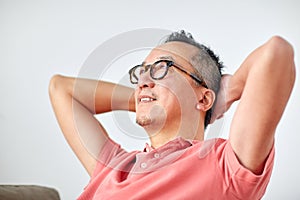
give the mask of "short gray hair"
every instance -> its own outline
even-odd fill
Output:
[[[195,69],[195,74],[199,76],[199,78],[203,78],[209,89],[213,90],[217,98],[217,95],[220,87],[220,83],[222,75],[223,63],[220,61],[218,56],[208,47],[204,45],[197,42],[190,33],[181,30],[181,31],[171,33],[166,39],[163,43],[166,43],[174,41],[183,42],[194,46],[199,49],[199,54],[192,56],[191,63]],[[205,118],[204,126],[206,128],[210,121],[212,113],[214,106],[209,110],[207,112]]]

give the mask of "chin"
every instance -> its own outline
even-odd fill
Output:
[[[136,119],[136,123],[141,126],[144,127],[150,125],[152,121],[150,117],[148,116],[144,116],[140,117],[137,117]]]
[[[144,128],[146,132],[147,132],[149,136],[152,136],[160,132],[165,125],[165,118],[163,118],[160,116],[155,116],[157,117],[146,115],[142,116],[137,116],[136,121],[137,124]]]

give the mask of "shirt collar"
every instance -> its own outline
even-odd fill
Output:
[[[177,149],[177,150],[181,150],[187,148],[191,146],[195,143],[193,140],[188,140],[181,137],[174,138],[176,139],[171,140],[165,144],[156,149],[151,146],[150,144],[146,143],[143,152],[149,152],[154,151],[152,150],[159,151],[165,149],[167,149],[171,147]]]

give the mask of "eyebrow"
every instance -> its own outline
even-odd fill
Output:
[[[174,61],[174,58],[171,56],[160,56],[155,58],[158,60],[167,60]],[[144,61],[143,60],[142,65],[145,65],[146,63],[146,61]]]
[[[171,56],[160,56],[158,57],[157,58],[157,59],[161,59],[174,61],[174,58]]]

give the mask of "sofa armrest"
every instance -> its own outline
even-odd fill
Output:
[[[42,186],[32,185],[0,185],[0,199],[7,200],[60,200],[59,194],[57,190],[56,189]]]

